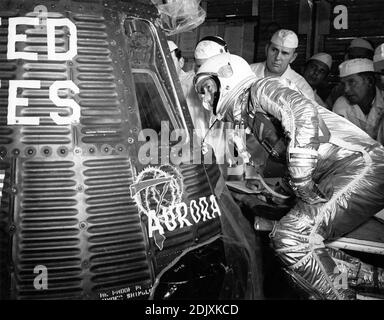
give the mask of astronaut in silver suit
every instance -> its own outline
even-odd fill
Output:
[[[356,294],[351,285],[375,280],[375,286],[384,287],[384,274],[382,270],[374,270],[368,265],[338,250],[328,248],[323,244],[349,233],[384,208],[384,147],[372,139],[363,131],[345,119],[322,107],[293,88],[290,83],[274,78],[264,78],[257,81],[247,62],[237,55],[222,54],[211,58],[200,67],[194,79],[194,85],[205,108],[212,108],[217,120],[240,123],[260,139],[261,130],[257,119],[261,116],[278,122],[283,133],[286,148],[283,155],[288,174],[285,178],[288,188],[296,197],[297,201],[287,214],[276,223],[270,235],[276,253],[294,279],[314,298],[323,299],[354,299]],[[337,281],[343,266],[348,271],[348,287],[340,286]]]

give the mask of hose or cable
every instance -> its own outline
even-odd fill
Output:
[[[256,173],[256,177],[252,177],[252,179],[259,180],[264,187],[268,192],[274,196],[283,199],[287,199],[291,197],[279,193],[274,190],[270,187],[269,186],[265,181],[261,175],[257,174]]]

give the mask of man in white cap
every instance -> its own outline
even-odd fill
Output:
[[[175,68],[176,66],[176,71],[179,76],[184,72],[182,68],[184,67],[184,63],[185,63],[184,59],[182,56],[181,50],[180,50],[174,41],[168,40],[168,44],[170,52],[171,52],[171,56],[174,62]]]
[[[295,32],[284,29],[280,29],[273,34],[265,49],[266,57],[266,61],[252,64],[250,66],[258,79],[269,77],[278,77],[283,80],[291,88],[302,93],[308,98],[315,101],[315,96],[313,90],[304,78],[290,67],[290,65],[297,57],[296,49],[298,46],[298,38]],[[247,166],[245,175],[247,188],[258,189],[259,183],[257,179],[254,178],[257,177],[256,170],[251,166]],[[260,150],[260,146],[256,143],[253,142],[254,138],[252,135],[247,135],[247,145],[251,154],[263,154]]]
[[[370,42],[362,38],[354,38],[350,43],[350,44],[346,50],[344,60],[349,60],[359,58],[364,58],[372,60],[374,53],[373,47]],[[338,98],[343,95],[344,90],[342,84],[338,82],[333,88],[330,93],[325,102],[330,109],[333,105]]]
[[[168,41],[168,43],[175,66],[185,95],[188,103],[191,115],[194,122],[195,128],[199,130],[199,135],[203,138],[208,128],[210,115],[208,111],[201,107],[201,102],[198,98],[193,86],[193,78],[195,75],[195,71],[193,70],[186,72],[182,69],[184,65],[184,59],[181,54],[181,52],[177,45],[172,41]],[[228,52],[227,45],[224,39],[218,36],[208,36],[203,38],[197,43],[194,54],[195,64],[195,68],[199,67],[209,58],[220,53]]]
[[[295,86],[307,97],[314,100],[314,93],[312,89],[303,77],[291,69],[290,65],[297,57],[296,49],[298,46],[298,38],[294,31],[284,29],[280,29],[273,34],[270,41],[265,50],[266,56],[266,61],[258,63],[251,64],[251,67],[257,78],[262,78],[270,76],[286,79]]]
[[[314,55],[307,61],[303,75],[305,79],[314,91],[315,97],[315,101],[321,105],[327,108],[327,106],[320,96],[318,95],[317,91],[323,83],[326,78],[331,70],[332,62],[332,58],[328,53],[321,52]]]
[[[228,164],[233,164],[235,161],[234,156],[228,151],[233,149],[233,143],[228,135],[230,131],[232,131],[233,127],[232,123],[218,122],[214,122],[215,118],[211,110],[208,111],[203,108],[204,112],[209,112],[209,119],[206,126],[211,128],[204,141],[207,144],[211,146],[215,154],[216,161],[219,165],[221,172],[226,180],[228,177]],[[217,55],[225,53],[229,54],[229,52],[226,41],[221,37],[216,35],[206,36],[200,39],[196,45],[194,53],[194,69],[192,72],[194,76],[199,67],[210,58]],[[193,88],[193,84],[191,80],[191,85]],[[237,171],[234,168],[233,171]]]
[[[186,72],[182,69],[184,65],[184,60],[178,47],[173,41],[168,41],[169,48],[176,68],[189,109],[195,129],[195,133],[200,139],[204,139],[204,146],[210,145],[214,152],[215,157],[224,178],[228,178],[227,165],[234,162],[234,157],[227,152],[233,149],[232,141],[228,141],[227,130],[233,127],[231,123],[217,122],[213,123],[213,116],[211,110],[204,109],[193,86],[193,79],[195,75],[195,70],[191,70]],[[197,43],[194,54],[195,69],[199,67],[207,60],[211,57],[219,54],[228,52],[227,45],[224,39],[218,36],[206,36]],[[213,125],[207,136],[208,128]]]
[[[383,92],[376,87],[375,82],[373,60],[359,58],[350,60],[344,61],[339,67],[341,81],[344,86],[344,94],[336,100],[332,110],[336,113],[344,117],[369,134],[373,139],[377,139],[378,135],[378,130],[380,122],[384,113],[384,107]]]
[[[184,66],[184,59],[182,55],[181,51],[175,43],[174,41],[168,40],[168,44],[175,66],[186,100],[193,123],[195,128],[195,133],[199,136],[203,138],[208,128],[209,118],[209,112],[202,108],[201,107],[201,102],[198,97],[193,87],[193,79],[194,75],[195,75],[193,71],[186,72],[182,69]]]

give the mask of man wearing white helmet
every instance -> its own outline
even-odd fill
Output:
[[[212,119],[213,119],[211,110],[208,107],[210,114],[208,126],[213,126],[205,140],[206,143],[211,146],[215,154],[216,162],[220,164],[220,168],[226,180],[228,177],[227,165],[235,162],[234,156],[227,152],[233,149],[233,143],[227,135],[232,130],[232,124],[230,123],[219,122],[213,123]],[[203,63],[213,56],[225,53],[229,53],[226,41],[219,36],[215,35],[213,36],[206,36],[199,40],[195,47],[194,56],[194,72],[196,72]],[[191,85],[193,87],[192,82]]]
[[[296,49],[298,46],[298,38],[295,32],[284,29],[280,29],[274,33],[266,47],[265,51],[266,57],[266,61],[258,63],[251,64],[252,69],[258,78],[262,78],[270,76],[289,80],[292,83],[306,96],[311,99],[314,99],[314,93],[312,89],[303,77],[293,70],[290,65],[297,57]]]
[[[226,132],[227,129],[232,129],[232,125],[221,122],[215,123],[207,136],[208,129],[211,124],[210,120],[212,116],[211,110],[207,109],[201,108],[201,102],[198,98],[193,86],[193,78],[198,67],[211,57],[219,54],[228,52],[227,45],[224,39],[218,36],[206,36],[197,43],[194,54],[195,69],[187,72],[183,72],[184,60],[181,55],[181,51],[173,41],[168,41],[168,43],[171,53],[187,102],[192,119],[198,136],[203,139],[205,146],[209,145],[213,149],[216,160],[224,177],[227,178],[227,164],[235,162],[234,157],[227,152],[233,149],[233,145],[226,135],[229,131]]]
[[[320,96],[318,95],[317,91],[328,75],[331,69],[332,63],[332,58],[329,54],[322,52],[315,54],[307,61],[304,71],[303,76],[304,78],[312,88],[314,92],[315,96],[315,101],[321,105],[327,108],[327,106]]]
[[[353,230],[384,208],[384,148],[363,131],[345,119],[322,107],[312,100],[285,85],[283,81],[273,78],[256,79],[247,62],[240,57],[233,55],[220,55],[210,58],[198,71],[194,80],[196,90],[205,106],[210,106],[218,120],[244,124],[258,140],[263,141],[265,134],[259,118],[263,117],[275,125],[276,131],[268,134],[281,135],[276,140],[284,142],[285,148],[277,148],[271,144],[267,150],[271,156],[285,164],[287,173],[285,177],[286,186],[296,197],[296,202],[289,212],[275,224],[270,236],[277,254],[292,276],[313,298],[324,299],[352,299],[356,297],[352,286],[361,283],[384,289],[384,272],[380,269],[374,272],[370,266],[338,250],[326,248],[323,241],[335,239]],[[338,282],[340,275],[338,267],[342,270],[348,269],[348,287],[340,286]]]
[[[340,64],[339,69],[341,81],[344,88],[344,92],[343,96],[339,97],[334,104],[332,110],[336,113],[344,117],[369,134],[373,139],[377,139],[380,122],[383,121],[384,111],[384,99],[383,93],[375,84],[374,66],[372,60],[359,58],[346,61]],[[378,141],[383,144],[384,141]]]

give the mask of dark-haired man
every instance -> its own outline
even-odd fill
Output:
[[[328,75],[331,69],[332,63],[332,57],[328,54],[324,52],[319,53],[315,54],[307,61],[304,71],[303,76],[304,78],[312,88],[314,92],[315,96],[315,101],[321,105],[327,108],[326,104],[318,94],[317,91],[324,82]]]
[[[372,60],[374,54],[374,50],[372,44],[368,40],[361,38],[354,38],[350,43],[345,53],[345,61],[348,60],[360,58],[364,58]],[[330,109],[333,105],[338,98],[343,95],[343,83],[337,83],[333,88],[330,93],[325,102]]]
[[[184,64],[184,59],[181,51],[175,43],[175,42],[168,40],[168,44],[171,54],[183,91],[194,126],[196,130],[195,133],[199,136],[203,138],[208,128],[209,118],[209,112],[201,108],[201,103],[193,88],[192,84],[194,75],[193,71],[186,72],[183,70]]]

